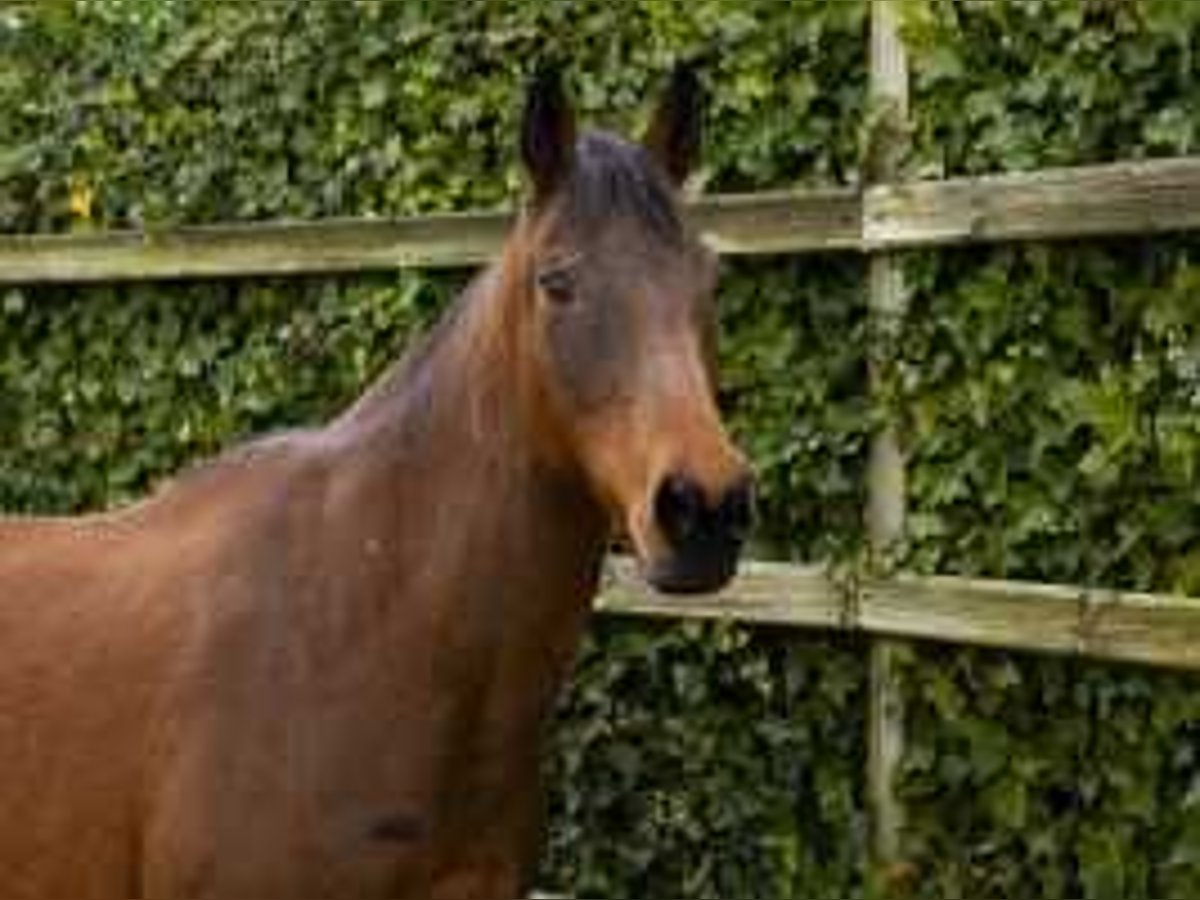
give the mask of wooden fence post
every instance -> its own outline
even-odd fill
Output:
[[[903,749],[904,721],[895,642],[877,639],[871,643],[868,715],[868,797],[874,872],[886,885],[898,875],[904,812],[894,790]],[[864,176],[869,185],[897,180],[907,139],[908,71],[894,0],[871,0],[870,73],[871,121],[864,158]],[[870,576],[887,576],[890,552],[903,536],[905,515],[905,470],[894,422],[885,422],[871,440],[868,474],[867,526],[870,545]],[[892,376],[895,341],[906,307],[906,293],[900,260],[892,253],[874,253],[869,260],[870,372],[872,392],[880,392]]]

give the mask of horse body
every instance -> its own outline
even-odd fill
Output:
[[[651,571],[666,590],[712,587],[726,578],[740,538],[726,538],[727,520],[741,513],[740,462],[720,432],[689,306],[564,313],[533,286],[575,231],[561,210],[527,217],[496,264],[476,281],[427,342],[329,426],[254,442],[169,484],[147,501],[117,512],[71,519],[0,519],[0,887],[10,897],[244,897],[389,896],[428,900],[503,900],[525,892],[538,847],[540,734],[585,622],[613,518],[623,517],[643,555],[667,560]],[[653,238],[619,216],[586,240],[596,255],[645,263]],[[680,251],[660,266],[655,282],[686,293],[689,255]],[[533,137],[563,128],[561,102],[540,113],[533,97]],[[546,159],[527,147],[526,158],[545,200],[564,183],[536,166]],[[628,383],[634,374],[661,395],[649,414]],[[650,337],[628,342],[646,361],[614,342],[614,325],[629,339],[639,319]],[[629,280],[634,266],[617,266],[612,277],[645,293],[654,279]],[[671,446],[648,438],[647,416],[673,436]],[[586,372],[571,369],[599,350]],[[548,371],[568,384],[556,394]]]
[[[73,520],[8,520],[0,533],[0,634],[21,636],[0,659],[3,808],[16,813],[0,831],[0,862],[28,896],[352,896],[385,895],[438,896],[439,875],[447,897],[515,896],[533,845],[539,727],[571,655],[595,584],[607,523],[587,495],[518,448],[513,403],[494,403],[496,391],[515,397],[492,368],[486,390],[450,381],[471,371],[455,358],[467,345],[465,328],[414,372],[396,372],[361,406],[325,430],[253,444],[186,477],[149,502],[119,513]],[[429,847],[455,847],[455,860],[439,860]],[[478,864],[465,867],[457,855],[463,848]],[[422,395],[426,381],[438,383],[436,396]]]

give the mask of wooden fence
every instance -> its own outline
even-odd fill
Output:
[[[727,255],[797,254],[834,251],[871,252],[1016,240],[1048,240],[1200,230],[1200,157],[1119,163],[1012,174],[854,188],[777,191],[704,197],[689,203],[690,216],[714,248]],[[511,216],[502,212],[440,214],[402,219],[339,219],[198,226],[147,232],[105,232],[75,235],[0,235],[0,285],[47,284],[368,272],[402,267],[459,267],[488,261],[498,250]]]
[[[1156,160],[916,183],[898,181],[907,105],[907,67],[891,3],[872,0],[871,86],[883,133],[890,136],[865,187],[707,197],[690,203],[691,216],[714,247],[725,254],[768,254],[846,251],[870,256],[870,310],[878,342],[872,351],[872,385],[883,389],[887,337],[904,315],[905,292],[896,250],[1002,241],[1066,239],[1200,230],[1200,158]],[[903,744],[903,713],[891,655],[895,639],[925,639],[981,646],[1084,656],[1200,671],[1200,600],[1081,587],[888,573],[876,566],[854,579],[841,579],[818,567],[753,562],[722,595],[682,599],[655,596],[637,581],[626,562],[618,561],[597,606],[609,614],[721,620],[863,633],[872,639],[868,779],[875,855],[882,864],[895,858],[904,813],[891,788]],[[510,216],[487,212],[438,215],[398,220],[340,220],[204,226],[157,232],[50,236],[0,236],[0,285],[73,283],[357,272],[412,266],[461,266],[486,260],[498,250]],[[884,426],[872,441],[866,520],[875,559],[904,532],[904,461],[892,427]]]

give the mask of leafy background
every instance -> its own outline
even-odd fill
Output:
[[[223,3],[216,0],[9,0],[0,10],[0,230],[59,231],[287,216],[378,215],[509,205],[519,186],[512,149],[521,78],[545,54],[566,60],[587,119],[629,129],[644,121],[647,99],[675,59],[701,54],[712,96],[706,163],[696,182],[708,191],[855,182],[866,102],[865,4],[859,0],[628,0]],[[910,457],[911,529],[903,560],[914,569],[1199,592],[1200,356],[1194,239],[1160,239],[913,254],[908,267],[914,295],[895,394],[875,409],[864,399],[862,264],[839,256],[729,262],[722,284],[724,406],[760,473],[763,503],[759,553],[853,564],[860,545],[862,451],[882,411],[901,416]],[[864,866],[862,646],[852,641],[729,627],[668,626],[605,620],[595,626],[558,724],[543,884],[584,897],[849,897],[878,891]],[[375,276],[9,290],[0,297],[0,509],[73,512],[128,501],[183,465],[258,431],[319,420],[349,401],[469,275],[408,271]],[[1200,710],[1188,678],[1074,662],[917,645],[907,654],[906,879],[890,886],[924,896],[1191,897],[1200,885]],[[914,58],[914,174],[959,174],[1196,152],[1200,5],[1188,0],[899,0]]]
[[[906,563],[914,569],[1199,594],[1200,586],[1200,317],[1196,239],[1127,240],[915,254],[908,266],[914,301],[902,345],[901,388],[891,402],[907,423],[912,514]],[[1200,701],[1193,679],[1132,669],[918,645],[907,660],[909,734],[902,788],[908,807],[906,845],[920,896],[1189,897],[1200,892]],[[1196,61],[1200,45],[1200,4],[1175,0],[1076,2],[906,3],[906,35],[914,56],[914,170],[927,173],[969,174],[1195,153],[1200,132]]]

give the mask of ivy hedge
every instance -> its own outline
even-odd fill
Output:
[[[860,0],[628,0],[223,3],[216,0],[53,0],[0,7],[0,231],[61,231],[284,216],[379,215],[510,204],[518,183],[512,147],[522,74],[547,53],[567,60],[586,117],[630,129],[674,59],[702,55],[713,102],[701,184],[710,191],[856,181],[866,101],[866,4]],[[911,465],[911,530],[902,561],[918,569],[1200,593],[1200,321],[1196,240],[1162,239],[912,254],[913,310],[900,342],[898,391],[875,407],[864,396],[864,277],[860,261],[838,256],[730,262],[722,284],[724,404],[763,482],[759,553],[850,564],[860,555],[863,457],[868,436],[885,409],[902,416]],[[757,630],[602,621],[594,628],[558,726],[544,885],[586,897],[850,897],[882,890],[868,875],[862,786],[865,656],[858,642]],[[126,501],[179,467],[255,432],[320,419],[350,400],[414,330],[429,323],[468,273],[404,272],[369,276],[10,290],[0,296],[0,509],[68,512]],[[906,658],[908,738],[901,788],[907,805],[906,865],[888,887],[922,896],[1184,897],[1200,891],[1200,713],[1195,679],[1068,661],[916,645]],[[914,173],[959,174],[1192,152],[1200,132],[1200,5],[1189,0],[900,0],[914,59]]]
[[[909,266],[914,304],[902,345],[901,389],[894,406],[906,418],[910,452],[912,517],[907,562],[916,569],[1200,594],[1200,243],[1193,239],[1129,240],[916,254]],[[1200,703],[1196,679],[1116,667],[933,647],[915,647],[907,666],[909,735],[902,786],[908,809],[906,844],[919,896],[1190,897],[1200,891]],[[1196,153],[1200,136],[1200,4],[1162,0],[1144,2],[909,3],[906,36],[914,51],[915,169],[966,174]]]

